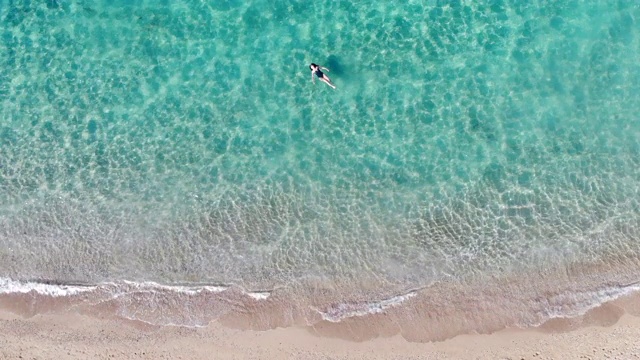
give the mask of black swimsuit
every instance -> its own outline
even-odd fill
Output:
[[[320,69],[316,69],[318,70],[314,70],[316,71],[314,72],[317,77],[319,78],[323,78],[324,74],[323,73]]]

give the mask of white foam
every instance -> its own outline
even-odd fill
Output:
[[[417,295],[415,290],[406,294],[395,296],[394,297],[377,302],[347,303],[339,304],[324,311],[314,309],[319,312],[324,320],[331,322],[339,322],[347,318],[365,316],[384,312],[386,309],[398,306],[405,301]]]
[[[268,292],[248,292],[247,295],[257,300],[264,300],[268,299],[271,294]]]
[[[33,282],[25,282],[17,281],[6,278],[0,278],[0,294],[11,294],[22,293],[24,294],[34,292],[41,295],[45,295],[54,297],[71,296],[90,291],[95,290],[97,286],[78,286],[64,285],[48,284]]]
[[[125,280],[121,282],[133,288],[144,290],[158,290],[158,289],[175,292],[188,294],[189,295],[196,295],[203,292],[208,292],[217,293],[222,292],[228,289],[230,287],[220,286],[191,286],[169,285],[164,285],[154,282],[134,282]]]
[[[593,291],[588,291],[576,293],[568,293],[557,295],[549,299],[544,302],[545,306],[538,314],[540,320],[532,324],[519,324],[522,326],[532,325],[539,326],[550,319],[559,318],[571,318],[584,315],[589,311],[608,302],[610,302],[627,295],[640,292],[640,282],[637,282],[616,287],[609,287]]]
[[[228,290],[231,286],[211,286],[207,285],[199,286],[164,285],[154,282],[142,282],[122,281],[122,283],[134,288],[148,291],[159,290],[163,290],[186,294],[189,295],[197,295],[204,292],[219,293]],[[269,292],[247,292],[246,290],[242,290],[246,295],[256,300],[266,300],[272,294]]]

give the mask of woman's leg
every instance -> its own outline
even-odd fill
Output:
[[[335,86],[331,83],[330,79],[326,76],[324,76],[324,77],[320,79],[328,85],[335,89]]]

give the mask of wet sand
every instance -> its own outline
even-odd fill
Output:
[[[239,330],[215,323],[203,328],[156,327],[137,322],[72,313],[58,313],[40,314],[27,318],[5,310],[0,310],[0,358],[5,359],[278,359],[586,359],[640,359],[640,297],[628,296],[592,310],[580,318],[552,320],[535,329],[506,329],[490,334],[461,335],[443,341],[422,343],[408,341],[399,334],[365,341],[354,341],[360,334],[340,332],[339,337],[321,335],[313,328],[290,327],[264,331]]]

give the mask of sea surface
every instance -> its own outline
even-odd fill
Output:
[[[533,326],[555,317],[573,316],[640,287],[640,3],[632,0],[465,1],[223,0],[0,0],[0,293],[6,306],[28,299],[30,313],[45,311],[52,297],[71,307],[91,308],[150,323],[193,326],[254,315],[270,321],[247,320],[252,328],[341,322],[394,312],[420,328],[415,340],[438,338],[437,323],[453,324],[450,334],[512,326]],[[312,62],[325,66],[337,89],[313,81],[308,66]]]

